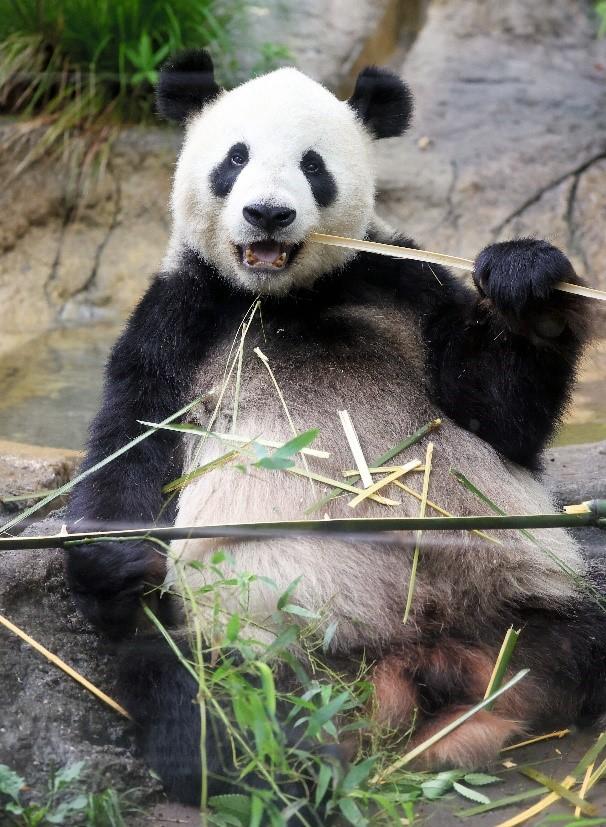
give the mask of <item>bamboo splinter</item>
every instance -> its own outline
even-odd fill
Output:
[[[0,613],[0,624],[12,632],[45,657],[51,662],[84,687],[102,701],[123,716],[129,718],[129,713],[119,704],[75,670],[64,661],[39,643],[19,627],[14,624]]]

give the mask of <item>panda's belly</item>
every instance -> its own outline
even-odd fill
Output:
[[[356,466],[337,411],[348,410],[368,464],[430,420],[441,416],[442,426],[393,460],[389,465],[423,459],[429,439],[434,445],[429,491],[431,501],[453,514],[486,513],[486,508],[453,478],[450,468],[461,470],[484,493],[511,514],[552,511],[548,497],[528,472],[509,467],[490,446],[448,420],[428,401],[418,357],[421,350],[411,328],[407,343],[378,337],[383,349],[352,351],[347,359],[342,352],[306,344],[305,348],[272,347],[272,341],[251,341],[250,348],[258,345],[267,356],[297,432],[315,428],[321,433],[311,447],[330,452],[329,458],[307,457],[308,471],[333,480],[343,480],[343,472]],[[401,634],[414,538],[413,534],[372,540],[313,538],[190,540],[172,544],[178,560],[208,563],[220,548],[228,553],[237,571],[261,577],[246,586],[227,586],[220,595],[224,610],[244,612],[263,628],[271,627],[278,597],[298,576],[300,580],[292,600],[329,620],[339,621],[335,645],[381,645]],[[471,605],[478,613],[497,610],[499,601],[531,594],[556,597],[571,594],[573,587],[551,560],[514,532],[500,533],[501,546],[471,533],[426,534],[414,598],[417,611],[437,603],[453,614]],[[260,469],[249,464],[255,457],[245,456],[195,479],[181,493],[177,524],[192,525],[303,519],[307,509],[327,492],[327,486],[288,471]],[[235,434],[244,437],[284,442],[293,436],[282,401],[262,361],[254,355],[244,359]],[[398,504],[387,506],[366,500],[354,509],[348,505],[354,495],[345,493],[308,517],[373,516],[413,516],[419,513],[419,499],[391,485],[383,493]],[[576,571],[583,567],[574,544],[563,531],[545,534],[550,550]],[[209,437],[197,451],[193,468],[205,465],[228,451],[231,445]],[[195,587],[217,577],[207,569],[177,566],[177,573]],[[234,392],[225,393],[214,430],[229,431]],[[412,472],[401,480],[417,493],[421,490],[423,473]],[[295,466],[304,472],[304,464],[298,455]],[[208,427],[208,411],[198,418]],[[190,444],[190,466],[197,450]]]

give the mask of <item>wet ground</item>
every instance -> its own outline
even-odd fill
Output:
[[[56,329],[5,350],[0,335],[0,438],[55,447],[81,448],[85,442],[87,426],[97,407],[101,389],[103,369],[109,350],[119,331],[117,326],[95,324],[84,327]],[[586,358],[571,412],[557,440],[558,445],[596,441],[606,438],[606,339],[601,339]]]

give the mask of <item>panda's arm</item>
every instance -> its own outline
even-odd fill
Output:
[[[113,349],[107,366],[102,406],[92,424],[83,470],[94,466],[144,431],[137,420],[160,421],[176,412],[190,400],[193,376],[218,322],[217,305],[201,272],[184,266],[181,270],[156,277]],[[69,506],[70,529],[75,530],[132,527],[174,520],[174,508],[163,508],[162,486],[181,472],[179,435],[169,431],[160,431],[141,442],[75,486]],[[78,604],[91,621],[116,635],[128,631],[138,610],[140,595],[146,582],[157,583],[163,579],[164,566],[155,546],[141,542],[82,545],[68,552],[67,565],[68,580]]]
[[[557,280],[580,283],[568,259],[558,250],[546,242],[524,239],[492,245],[477,258],[474,276],[477,291],[454,289],[451,301],[440,300],[438,292],[432,284],[424,325],[433,396],[445,413],[463,427],[476,433],[512,461],[536,469],[543,448],[556,429],[569,398],[579,359],[589,336],[589,308],[587,300],[554,290]]]

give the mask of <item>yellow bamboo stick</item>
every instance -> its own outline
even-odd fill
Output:
[[[339,410],[337,412],[347,439],[364,488],[370,488],[373,483],[368,466],[361,447],[358,436],[348,411],[346,410]]]
[[[416,532],[416,541],[410,574],[409,585],[403,620],[404,625],[408,620],[412,606],[412,602],[416,580],[416,576],[420,554],[421,541],[423,532],[420,530]],[[423,481],[419,517],[424,518],[428,499],[429,484],[432,465],[432,461],[434,444],[430,441],[427,445],[425,460],[425,469]]]
[[[557,801],[560,797],[559,793],[553,792],[534,805],[511,818],[494,826],[497,827],[514,827],[527,821],[547,808]],[[576,782],[574,776],[568,776],[561,782],[561,786],[567,789],[571,789]]]
[[[44,647],[24,631],[2,615],[0,615],[0,623],[45,657],[52,663],[110,707],[123,716],[129,718],[129,714],[123,707],[84,677],[56,655]]]
[[[584,800],[587,790],[588,792],[590,779],[594,768],[594,763],[592,763],[587,767],[586,771],[579,794],[579,797]],[[581,815],[581,807],[575,807],[575,817],[579,818]]]
[[[545,740],[555,738],[561,738],[569,734],[571,730],[569,729],[565,729],[553,732],[534,737],[530,739],[511,745],[502,749],[500,753],[511,751]]]
[[[382,488],[387,486],[395,480],[412,470],[421,465],[421,460],[413,460],[408,463],[400,467],[384,478],[374,483],[370,486],[362,491],[348,503],[350,508],[354,508],[361,502],[368,497],[375,494]]]
[[[422,500],[422,495],[398,480],[394,480],[394,485],[395,485],[420,501]],[[453,517],[454,515],[441,507],[434,502],[428,499],[425,506],[429,507],[446,517]],[[486,540],[499,545],[503,545],[502,541],[495,537],[491,536],[480,530],[472,530],[472,533]],[[413,470],[418,471],[425,466],[421,466]]]
[[[475,264],[472,260],[445,254],[388,244],[319,233],[311,233],[310,240],[318,243],[346,248],[404,259],[409,259],[428,262],[473,272]],[[559,282],[554,285],[557,290],[599,300],[606,301],[606,292],[597,289],[565,282]]]
[[[351,493],[359,493],[360,489],[341,481],[334,480],[328,477],[296,467],[282,469],[288,473],[297,475],[311,479],[334,488],[338,488]],[[377,494],[369,494],[369,498],[384,505],[396,506],[401,504],[398,501],[392,500]],[[363,493],[367,494],[366,489]]]

